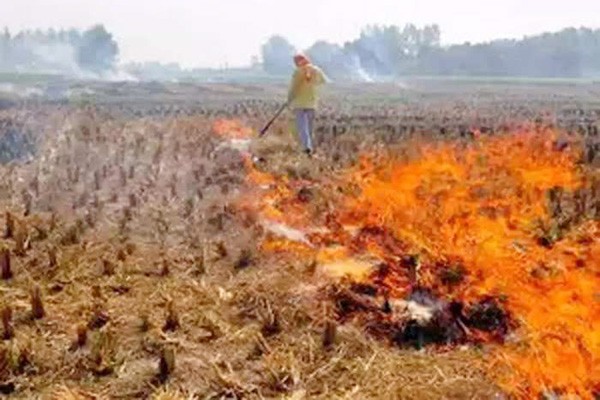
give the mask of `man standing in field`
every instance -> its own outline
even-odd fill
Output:
[[[303,54],[299,54],[294,57],[294,62],[297,67],[293,75],[290,85],[288,95],[288,106],[294,111],[296,120],[296,127],[306,154],[311,156],[314,150],[312,140],[315,113],[318,103],[318,88],[328,80],[321,69],[311,63],[309,59]]]

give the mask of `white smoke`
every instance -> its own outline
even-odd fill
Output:
[[[357,76],[362,80],[360,81],[371,83],[375,81],[363,68],[359,66],[356,70]]]
[[[20,98],[40,97],[44,95],[44,91],[38,87],[30,86],[18,86],[12,83],[0,83],[0,94],[6,94]]]
[[[96,25],[82,32],[74,29],[69,30],[23,31],[11,35],[7,30],[5,34],[0,34],[0,71],[11,73],[55,75],[67,78],[86,80],[117,81],[133,81],[137,79],[131,74],[127,73],[123,67],[117,67],[118,45],[102,25]]]
[[[352,75],[353,80],[358,80],[356,81],[370,83],[375,82],[375,79],[370,75],[368,73],[363,67],[358,56],[353,53],[348,59],[348,68],[352,71],[353,77]]]
[[[56,42],[58,43],[44,44],[31,44],[30,47],[31,52],[36,56],[36,62],[43,73],[66,73],[70,75],[81,76],[85,75],[75,60],[75,51],[72,45],[65,43]]]
[[[113,82],[138,82],[139,79],[124,69],[119,67],[114,70],[100,75],[96,75],[96,79],[101,80]]]

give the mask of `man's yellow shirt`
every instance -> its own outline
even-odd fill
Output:
[[[296,69],[293,75],[290,85],[288,95],[288,104],[291,109],[315,109],[318,105],[319,98],[318,93],[319,86],[320,86],[326,82],[326,77],[320,68],[312,64],[307,64]]]

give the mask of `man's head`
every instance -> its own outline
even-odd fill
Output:
[[[297,67],[301,67],[310,63],[310,61],[307,56],[301,53],[299,53],[294,56],[294,62]]]

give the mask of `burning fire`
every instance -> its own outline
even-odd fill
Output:
[[[222,137],[226,139],[248,139],[254,136],[254,131],[250,128],[246,127],[241,121],[236,120],[222,119],[217,119],[213,124],[213,132]]]
[[[407,299],[424,288],[443,304],[459,304],[466,310],[491,310],[510,319],[503,328],[487,329],[470,317],[471,324],[461,324],[468,341],[490,343],[495,348],[489,362],[490,371],[504,389],[519,398],[530,398],[544,392],[592,398],[594,392],[600,390],[600,222],[580,217],[575,206],[549,201],[553,192],[567,198],[586,186],[585,175],[578,163],[579,153],[575,146],[556,149],[554,133],[524,129],[511,135],[479,138],[475,143],[420,144],[415,150],[417,154],[407,159],[366,156],[358,166],[342,174],[338,183],[346,189],[329,214],[317,213],[300,194],[311,182],[295,182],[285,177],[278,178],[258,170],[248,162],[249,179],[257,190],[252,198],[266,225],[286,226],[288,232],[273,230],[262,249],[309,257],[331,267],[334,274],[349,274],[358,282],[370,284],[386,297],[385,304],[401,299]],[[334,194],[334,184],[321,182],[321,190]],[[371,271],[365,269],[367,259],[376,260]]]

